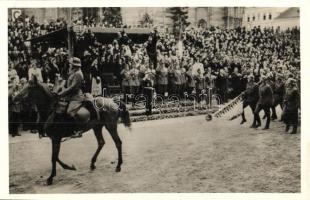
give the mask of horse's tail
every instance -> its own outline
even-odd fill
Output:
[[[121,120],[122,122],[125,126],[130,128],[131,126],[131,122],[129,114],[129,111],[128,111],[124,102],[120,101],[120,114]]]

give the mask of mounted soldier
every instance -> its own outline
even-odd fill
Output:
[[[80,129],[81,125],[89,121],[89,116],[90,118],[89,112],[86,108],[82,107],[82,104],[85,98],[85,97],[82,91],[84,80],[83,74],[81,70],[81,61],[78,57],[73,57],[73,58],[69,60],[70,68],[70,74],[67,81],[67,87],[59,93],[57,94],[61,97],[64,97],[69,103],[67,110],[67,114],[73,118],[75,123],[74,122],[75,130],[75,135],[72,137],[80,137],[83,135],[81,135],[84,131]]]

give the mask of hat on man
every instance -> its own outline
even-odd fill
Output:
[[[79,58],[75,57],[71,58],[69,61],[69,63],[73,65],[71,66],[80,67],[81,67],[81,60]]]

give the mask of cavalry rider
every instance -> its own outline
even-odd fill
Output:
[[[69,76],[67,82],[67,86],[64,90],[57,94],[61,97],[65,97],[65,99],[69,101],[67,112],[74,120],[75,124],[74,131],[75,129],[74,135],[71,137],[81,137],[83,132],[83,131],[80,127],[89,120],[89,113],[87,109],[81,106],[84,99],[85,99],[84,95],[82,91],[84,80],[83,74],[81,70],[81,61],[78,57],[74,57],[69,60],[70,68]]]
[[[261,121],[259,116],[259,112],[263,109],[267,118],[266,124],[263,130],[269,129],[270,121],[270,109],[273,104],[274,99],[273,98],[273,92],[270,86],[267,82],[267,77],[263,75],[262,77],[261,75],[261,83],[259,87],[259,98],[254,114],[254,118],[257,123],[255,127],[256,128],[260,126],[261,125]]]
[[[253,114],[254,114],[256,104],[258,100],[258,85],[254,82],[254,78],[256,78],[252,75],[247,76],[248,82],[246,86],[246,89],[243,96],[243,109],[241,117],[242,115],[242,120],[240,124],[242,124],[247,121],[246,120],[244,113],[244,109],[248,106],[250,106],[251,109]],[[253,123],[251,127],[255,127],[255,120],[253,120]]]
[[[288,132],[291,125],[292,127],[293,125],[293,130],[289,133],[293,134],[296,134],[297,130],[298,122],[298,109],[300,106],[300,102],[299,93],[298,89],[296,85],[297,81],[295,79],[291,78],[289,78],[286,83],[286,88],[284,100],[283,119],[283,120],[286,125],[286,132]]]

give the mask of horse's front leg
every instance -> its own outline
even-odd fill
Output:
[[[56,175],[56,163],[58,159],[60,147],[60,139],[56,138],[58,139],[52,138],[52,169],[51,174],[47,180],[47,185],[51,185],[53,182],[53,177],[57,176]]]
[[[95,164],[98,156],[105,143],[102,133],[102,126],[98,126],[94,128],[93,127],[94,133],[95,135],[97,140],[98,146],[96,151],[91,160],[91,164],[90,166],[91,170],[95,170],[96,169],[96,165]]]
[[[112,138],[116,146],[118,153],[118,161],[117,166],[115,171],[118,172],[122,171],[121,170],[121,166],[123,162],[122,153],[122,142],[118,134],[117,129],[117,124],[115,123],[114,125],[106,126],[107,129],[111,135]]]

